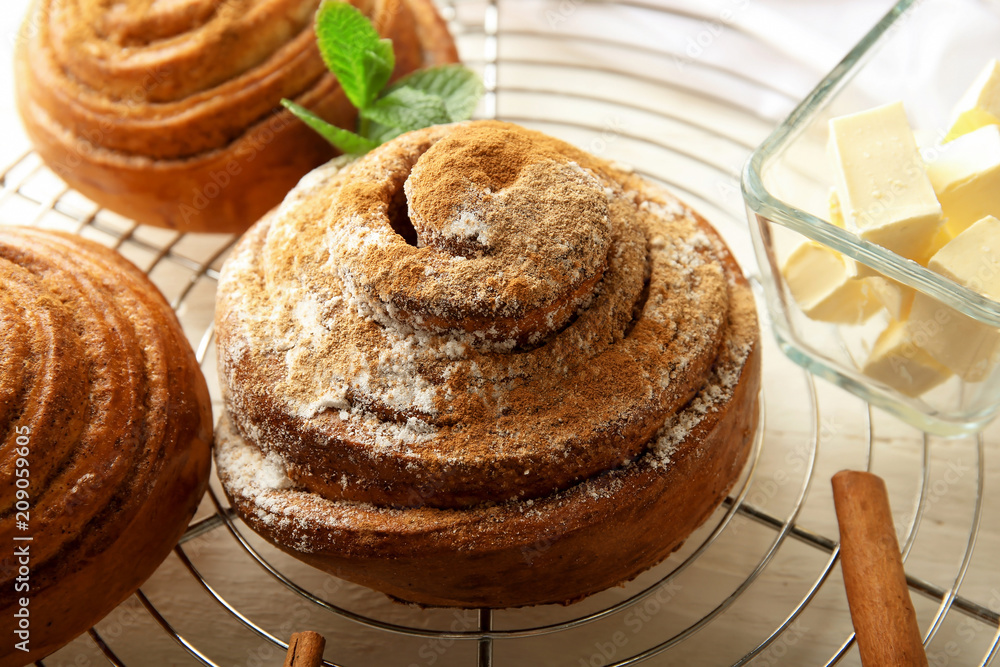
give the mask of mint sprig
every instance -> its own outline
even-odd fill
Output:
[[[281,103],[310,127],[343,152],[351,154],[364,154],[379,144],[359,135],[329,123],[304,107],[284,98]]]
[[[329,70],[334,73],[348,98],[355,107],[361,109],[371,104],[388,81],[395,65],[395,57],[390,40],[381,38],[368,19],[358,10],[346,2],[324,2],[316,13],[315,30],[320,53]]]
[[[390,94],[402,88],[411,88],[441,98],[444,102],[450,121],[454,122],[470,118],[483,94],[483,85],[477,74],[460,64],[450,64],[415,71],[404,77],[386,89],[385,94]]]
[[[371,106],[361,111],[362,116],[383,125],[403,131],[409,131],[437,124],[451,122],[444,100],[440,97],[407,87],[403,87],[382,96]]]
[[[381,38],[368,19],[355,7],[341,0],[323,0],[316,14],[315,29],[319,50],[326,65],[337,78],[348,99],[359,111],[357,133],[330,124],[314,113],[290,100],[283,99],[282,104],[343,153],[361,154],[402,133],[436,124],[466,120],[471,116],[483,92],[483,84],[475,73],[460,65],[445,65],[416,71],[386,87],[396,63],[390,40]]]

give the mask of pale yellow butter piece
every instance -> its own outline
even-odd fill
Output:
[[[976,382],[985,378],[991,371],[1000,341],[998,329],[965,315],[929,296],[916,294],[908,326],[911,337],[934,358],[967,381]],[[928,268],[991,299],[1000,300],[1000,220],[991,215],[975,223],[954,238],[932,257],[928,264]]]
[[[930,255],[932,256],[938,252],[942,248],[953,239],[956,234],[952,233],[949,227],[945,224],[940,227],[932,239],[930,249]]]
[[[931,241],[941,224],[941,210],[901,103],[895,103],[831,120],[829,151],[835,177],[835,185],[846,227],[865,239],[918,262],[927,262]]]
[[[892,322],[879,336],[869,357],[862,368],[863,373],[896,389],[906,395],[913,397],[918,396],[947,380],[952,373],[913,342],[904,323],[900,322]]]
[[[845,228],[845,223],[842,210],[837,193],[835,188],[831,188],[829,194],[829,222],[834,225],[840,228]],[[853,263],[853,268],[857,278],[863,278],[881,276],[879,272],[862,263],[845,258],[845,261]]]
[[[951,126],[944,140],[948,142],[982,127],[993,124],[1000,124],[1000,63],[995,59],[990,61],[956,105]]]
[[[896,281],[881,275],[864,279],[865,288],[871,291],[872,297],[887,310],[891,318],[896,321],[903,321],[909,316],[915,294],[915,290]]]
[[[880,306],[871,293],[857,277],[855,263],[834,250],[815,242],[809,241],[800,246],[790,255],[783,268],[782,272],[795,300],[806,315],[815,320],[846,324],[854,324],[863,322],[879,310]]]
[[[991,125],[974,130],[943,146],[936,158],[928,163],[927,172],[942,207],[947,233],[954,237],[977,221],[989,215],[1000,215],[1000,126]]]
[[[829,195],[829,222],[834,225],[841,228],[845,228],[845,222],[837,193],[835,188],[831,188]]]

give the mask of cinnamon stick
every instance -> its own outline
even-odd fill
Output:
[[[325,639],[321,634],[311,631],[298,632],[291,636],[283,667],[318,667],[322,664],[325,645]]]
[[[845,470],[837,473],[832,479],[834,501],[840,529],[841,564],[848,601],[862,661],[863,667],[927,667],[928,663],[906,581],[899,545],[896,536],[885,483],[881,478],[871,473]]]

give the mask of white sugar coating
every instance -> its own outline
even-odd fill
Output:
[[[277,455],[265,456],[238,433],[228,416],[224,416],[216,426],[215,459],[220,479],[229,494],[252,507],[250,518],[258,520],[264,525],[290,531],[294,548],[306,554],[313,549],[306,530],[318,524],[333,530],[346,526],[350,522],[338,520],[351,505],[345,501],[339,502],[340,512],[322,511],[327,502],[318,496],[294,487],[286,472],[286,466]],[[365,512],[378,512],[378,508],[365,505]],[[316,511],[317,500],[321,511]]]
[[[220,470],[225,470],[227,477],[226,481],[234,489],[239,489],[241,494],[247,494],[251,497],[261,496],[267,491],[288,489],[294,486],[286,473],[284,461],[276,454],[265,455],[253,446],[215,448],[216,463]],[[228,418],[224,418],[218,425],[219,442],[245,442],[239,435]]]
[[[311,418],[324,411],[330,409],[341,411],[350,409],[351,405],[347,398],[348,387],[343,385],[331,388],[327,393],[319,397],[311,403],[306,403],[299,406],[295,416],[306,419]]]
[[[347,267],[333,263],[338,254],[350,254],[361,255],[368,247],[377,247],[384,242],[384,237],[380,232],[377,225],[378,220],[375,214],[367,217],[360,214],[355,214],[351,218],[349,223],[330,228],[324,237],[324,244],[330,258],[332,270],[341,272],[344,277],[353,281],[355,277]],[[280,225],[280,216],[275,225]]]
[[[392,302],[363,295],[356,272],[333,260],[335,255],[363,252],[384,242],[370,220],[360,214],[306,236],[296,205],[306,199],[330,197],[328,186],[343,175],[329,168],[304,181],[269,221],[247,235],[224,268],[220,288],[223,303],[232,305],[227,349],[219,354],[224,384],[238,363],[251,353],[247,366],[268,365],[259,394],[276,401],[272,414],[286,415],[305,426],[266,430],[262,438],[241,419],[239,426],[266,451],[288,451],[298,433],[329,433],[315,447],[350,445],[351,456],[399,458],[420,480],[423,460],[459,467],[473,460],[499,460],[511,453],[528,458],[521,476],[528,486],[546,474],[546,461],[567,470],[586,458],[581,452],[581,425],[589,419],[617,430],[652,409],[664,425],[651,447],[669,461],[670,442],[680,426],[675,411],[701,388],[725,328],[727,312],[726,271],[717,259],[726,250],[685,207],[666,195],[654,194],[628,180],[605,182],[573,161],[562,166],[577,179],[598,187],[612,235],[603,275],[581,299],[570,323],[550,337],[534,333],[525,343],[499,337],[494,325],[465,333],[427,331],[420,320],[405,320]],[[600,386],[599,402],[571,419],[548,422],[568,405],[582,405],[582,385]],[[483,220],[473,206],[453,219],[454,233],[471,238]],[[570,478],[581,479],[621,464],[641,452],[645,443],[627,441],[611,463]],[[444,265],[476,260],[450,256],[445,262],[412,267],[434,281]],[[628,378],[609,368],[605,378],[602,370],[614,356],[636,362]],[[338,467],[312,472],[332,483],[351,482]],[[519,267],[503,265],[494,269],[490,277],[499,281],[518,275]],[[309,274],[295,271],[300,256],[312,259]],[[558,237],[548,245],[558,254],[571,251]],[[363,479],[350,488],[371,488],[378,480]],[[629,392],[614,389],[623,379],[633,387]],[[489,194],[498,202],[505,196],[502,190]],[[476,437],[462,435],[470,428],[478,428]],[[320,243],[305,245],[303,238],[319,239]],[[702,391],[703,405],[714,397]],[[518,497],[520,481],[508,497]],[[554,314],[543,315],[551,328]],[[519,405],[509,398],[519,390]],[[233,412],[247,413],[234,403]],[[306,469],[297,459],[295,470]]]
[[[324,320],[321,307],[313,295],[308,294],[301,290],[295,290],[294,294],[290,296],[289,300],[295,303],[292,315],[298,325],[310,336],[317,338],[322,337],[325,333]]]
[[[559,507],[572,495],[581,492],[586,497],[594,500],[612,498],[623,487],[623,478],[634,465],[645,465],[662,472],[669,469],[672,456],[707,416],[725,407],[739,382],[754,342],[731,337],[725,342],[718,366],[706,385],[685,409],[667,421],[655,435],[648,448],[639,458],[620,469],[611,471],[546,498],[509,501],[506,505],[528,516],[544,518],[548,505]],[[258,449],[242,438],[226,415],[217,426],[216,462],[227,491],[254,504],[256,517],[268,525],[287,520],[286,513],[302,517],[300,503],[305,498],[319,508],[337,508],[336,512],[316,511],[306,516],[305,521],[311,525],[317,522],[329,526],[335,517],[342,517],[344,510],[398,513],[407,510],[391,510],[353,501],[329,500],[302,490],[295,490],[285,471],[286,465],[279,455],[270,453],[265,457]],[[411,418],[405,426],[392,436],[417,441],[428,425]],[[344,489],[351,483],[344,474],[338,482]],[[300,550],[308,551],[308,544],[300,544]]]
[[[595,175],[574,162],[551,158],[523,163],[513,179],[493,191],[476,175],[456,175],[454,180],[441,176],[441,159],[433,145],[418,156],[403,184],[410,220],[417,235],[417,247],[436,250],[430,253],[400,253],[394,248],[387,250],[397,271],[368,270],[389,255],[347,244],[340,256],[351,291],[359,298],[396,303],[400,310],[392,313],[384,304],[371,304],[371,310],[413,323],[410,310],[431,315],[433,322],[421,321],[418,327],[438,334],[463,329],[455,323],[471,316],[495,319],[502,327],[499,338],[521,337],[516,322],[568,295],[583,296],[573,290],[584,277],[600,273],[607,250],[609,226],[603,184]],[[381,238],[389,244],[396,231],[383,224]],[[421,274],[435,277],[433,289],[419,278]],[[427,263],[434,264],[434,272],[427,272]],[[560,324],[572,314],[563,312]]]
[[[278,454],[272,452],[267,455],[259,467],[255,480],[258,486],[265,489],[278,490],[292,487],[293,483],[286,473],[284,462]]]
[[[444,565],[450,568],[433,596],[450,600],[471,580],[505,569],[513,574],[503,593],[535,590],[540,579],[570,582],[554,601],[578,599],[573,582],[623,581],[673,551],[729,492],[752,446],[760,372],[753,295],[720,237],[700,216],[637,176],[625,176],[571,148],[562,153],[565,169],[598,184],[584,204],[562,194],[566,181],[542,188],[546,219],[553,201],[573,202],[557,212],[558,225],[533,225],[512,235],[524,248],[489,267],[466,271],[498,246],[494,225],[501,215],[531,217],[532,195],[497,213],[463,200],[461,174],[482,173],[497,192],[483,193],[492,202],[500,200],[518,161],[455,169],[461,149],[444,144],[431,181],[456,197],[425,199],[427,216],[440,232],[432,244],[421,229],[415,245],[405,223],[401,189],[413,172],[392,171],[389,197],[361,169],[317,185],[298,212],[267,217],[237,245],[236,276],[223,267],[220,285],[239,281],[241,290],[220,291],[216,321],[225,412],[215,434],[218,477],[237,515],[267,541],[323,570],[415,602],[435,605],[434,599],[408,598],[422,574]],[[533,303],[530,289],[501,292],[508,281],[549,281],[558,298],[552,308],[526,312],[524,336],[504,321],[503,307],[492,312],[422,308],[425,299],[452,298],[458,291],[436,289],[449,274],[467,279],[456,287],[506,303]],[[599,270],[571,256],[582,246],[601,246]],[[537,252],[554,274],[530,273],[518,264],[534,262]],[[351,211],[381,210],[382,228]],[[329,229],[347,225],[355,229],[335,240]],[[551,231],[565,227],[581,233],[567,237]],[[581,552],[593,556],[582,566],[573,559]],[[573,291],[555,292],[569,280]]]
[[[466,203],[456,211],[454,216],[439,228],[440,233],[447,237],[474,241],[481,245],[488,245],[490,241],[490,230],[487,224],[481,207],[475,204],[476,199],[472,198],[470,202]]]
[[[739,381],[746,361],[752,349],[752,344],[744,341],[736,342],[727,339],[720,363],[706,387],[691,401],[687,408],[666,421],[663,427],[656,433],[650,446],[649,455],[651,463],[654,467],[664,468],[670,464],[672,455],[693,430],[698,427],[707,415],[720,409],[728,404]]]
[[[667,219],[690,216],[691,211],[677,200],[669,200],[665,199],[659,202],[648,200],[642,201],[639,206],[641,210],[647,210],[658,217]]]

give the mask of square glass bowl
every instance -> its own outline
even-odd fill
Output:
[[[901,0],[852,50],[752,155],[743,173],[743,191],[766,299],[778,344],[793,361],[925,431],[941,435],[958,435],[980,431],[1000,410],[1000,304],[827,221],[833,173],[826,154],[829,119],[901,100],[926,158],[949,126],[953,107],[990,60],[1000,57],[1000,3],[968,0]],[[906,359],[923,358],[924,348],[943,347],[957,354],[976,355],[978,373],[955,376],[915,397],[897,387],[907,383],[879,381],[862,371],[879,335],[892,321],[885,308],[859,325],[830,324],[809,319],[798,306],[780,269],[793,249],[808,239],[825,245],[871,269],[916,291],[926,317],[911,326],[907,343],[900,348]],[[908,380],[909,365],[896,359],[888,368]]]

